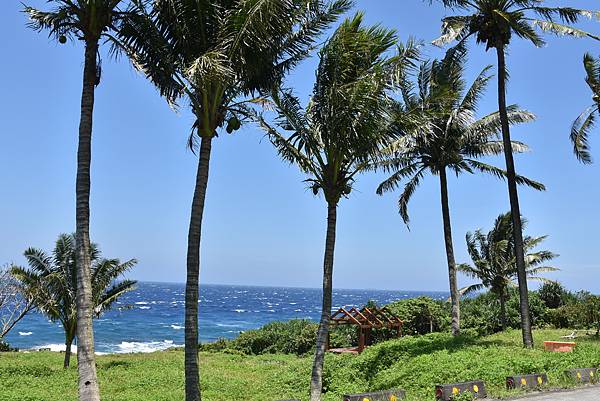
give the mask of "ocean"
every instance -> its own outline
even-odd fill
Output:
[[[135,290],[122,296],[115,308],[94,321],[96,352],[103,353],[151,352],[182,345],[184,340],[184,284],[139,282]],[[321,290],[307,288],[237,286],[225,285],[202,285],[200,291],[199,310],[200,337],[202,342],[214,341],[220,338],[234,338],[241,332],[259,327],[275,320],[308,319],[318,322],[321,306]],[[6,339],[11,346],[23,349],[48,348],[54,351],[64,350],[64,338],[62,328],[59,323],[53,323],[39,313],[30,313],[9,334]],[[335,289],[333,296],[334,310],[340,307],[361,306],[370,300],[385,304],[398,300],[426,295],[438,299],[446,299],[449,294],[440,292],[361,290]]]

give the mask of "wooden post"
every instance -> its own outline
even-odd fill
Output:
[[[359,345],[358,352],[360,353],[364,350],[365,346],[365,336],[364,331],[362,327],[360,327],[359,332]]]
[[[325,351],[328,351],[330,348],[330,331],[328,331],[327,336],[325,347]]]

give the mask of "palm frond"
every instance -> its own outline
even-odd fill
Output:
[[[474,169],[484,173],[490,174],[502,179],[506,179],[506,171],[497,167],[475,160],[469,160],[467,161],[470,166]],[[543,184],[520,175],[516,175],[516,180],[517,184],[527,186],[540,191],[544,191],[545,187]]]
[[[596,116],[600,111],[597,105],[594,105],[587,108],[574,122],[571,129],[570,139],[573,145],[573,151],[576,156],[582,163],[587,164],[593,163],[590,151],[589,140],[589,135],[591,131],[595,126],[596,120]]]
[[[588,37],[593,39],[600,40],[600,37],[591,33],[563,24],[546,20],[539,20],[531,19],[531,24],[535,27],[537,27],[543,31],[552,33],[558,36],[570,36],[578,38]]]
[[[108,310],[110,310],[115,302],[124,294],[135,289],[137,282],[132,280],[124,280],[109,288],[105,289],[95,303],[94,310],[97,317]]]
[[[468,27],[473,17],[470,16],[453,16],[444,18],[442,22],[442,35],[431,43],[437,46],[443,46],[456,40],[463,40],[469,33]]]
[[[399,213],[402,218],[404,222],[408,227],[410,220],[408,213],[408,204],[412,196],[420,184],[421,181],[424,176],[426,169],[423,167],[417,171],[405,185],[403,192],[399,198],[398,203]]]

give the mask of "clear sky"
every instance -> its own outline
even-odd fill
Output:
[[[103,53],[103,78],[96,97],[93,144],[91,214],[91,238],[100,244],[105,256],[140,259],[132,277],[143,280],[184,282],[187,228],[197,159],[185,146],[193,119],[184,107],[178,115],[170,110],[151,85],[123,59],[116,62]],[[83,49],[81,43],[60,45],[27,28],[20,1],[9,0],[0,15],[1,54],[0,83],[0,263],[23,263],[22,252],[28,245],[50,250],[58,233],[74,231],[74,205],[75,159],[81,85]],[[321,283],[326,217],[325,199],[312,196],[296,167],[283,163],[259,130],[248,125],[232,136],[223,134],[214,142],[202,244],[202,282],[212,283],[319,287]],[[513,130],[514,138],[528,142],[533,152],[517,157],[517,171],[548,185],[545,194],[521,189],[522,213],[530,220],[528,234],[549,236],[544,247],[562,255],[554,263],[563,270],[553,276],[570,288],[600,292],[600,207],[600,164],[582,166],[574,158],[568,136],[571,122],[592,100],[583,79],[582,57],[585,51],[600,55],[600,44],[591,40],[548,38],[548,46],[540,50],[516,39],[508,57],[511,77],[508,100],[536,113],[539,121]],[[397,213],[395,193],[380,198],[373,192],[383,176],[370,174],[361,176],[351,197],[340,202],[334,281],[336,287],[411,290],[446,290],[448,285],[437,178],[428,176],[409,206],[413,224],[408,232]],[[469,262],[464,240],[465,232],[479,228],[489,229],[496,215],[509,209],[506,183],[487,176],[463,176],[450,180],[450,195],[457,262]],[[361,0],[354,10],[365,10],[367,21],[395,28],[403,41],[412,36],[428,42],[438,36],[441,18],[449,12],[420,0]],[[307,96],[313,84],[315,59],[302,64],[288,80],[298,93]],[[494,54],[472,44],[468,66],[469,81],[485,66],[495,62]],[[496,87],[493,83],[481,105],[481,114],[496,110]],[[594,0],[567,0],[547,3],[587,8],[600,7]],[[600,161],[600,131],[592,135],[593,152]],[[600,34],[600,22],[585,22],[580,26]],[[429,45],[425,53],[435,58],[443,53]],[[48,7],[44,0],[30,0],[31,6]],[[503,167],[502,157],[493,161]]]

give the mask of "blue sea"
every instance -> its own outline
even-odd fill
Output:
[[[151,352],[182,345],[184,340],[184,284],[140,282],[135,290],[122,296],[115,308],[94,321],[96,352],[103,353]],[[305,288],[236,286],[222,285],[201,285],[199,302],[200,314],[199,320],[201,342],[208,342],[222,338],[234,338],[241,332],[259,327],[274,320],[308,319],[319,321],[321,305],[321,290]],[[12,346],[22,349],[49,348],[56,352],[65,348],[62,327],[57,323],[53,323],[39,313],[32,313],[22,320],[9,334],[6,339]],[[425,295],[438,299],[445,299],[448,295],[442,292],[429,292],[335,289],[333,296],[334,310],[340,307],[361,306],[371,299],[382,305],[397,300]]]

